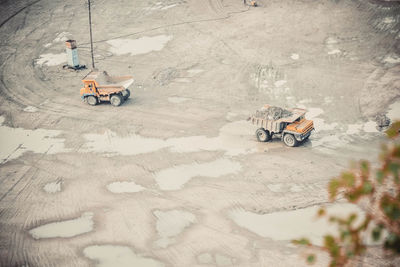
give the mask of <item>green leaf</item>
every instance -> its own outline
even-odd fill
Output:
[[[400,125],[400,121],[395,121],[397,122],[394,122],[390,128],[386,131],[387,136],[390,138],[394,138],[398,136],[399,135]]]
[[[380,225],[377,226],[372,230],[371,235],[374,241],[379,241],[381,237],[382,230],[382,226]]]
[[[372,192],[373,191],[373,187],[371,183],[372,182],[367,181],[365,182],[364,183],[362,189],[362,190],[364,194],[368,194]]]
[[[349,187],[353,187],[355,182],[355,175],[351,172],[344,172],[341,177],[345,185]]]
[[[315,254],[309,254],[307,257],[307,263],[310,264],[314,264],[316,259],[316,258]]]
[[[380,185],[381,184],[382,184],[384,180],[385,176],[383,171],[382,170],[378,170],[376,173],[376,178]]]
[[[300,238],[302,239],[292,240],[293,245],[294,244],[299,245],[311,245],[311,243],[309,239],[305,238]]]
[[[338,189],[340,185],[340,183],[338,179],[332,179],[329,183],[329,188],[330,198],[333,199],[336,197]]]

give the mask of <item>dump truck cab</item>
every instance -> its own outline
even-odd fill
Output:
[[[305,119],[305,115],[307,110],[299,108],[285,109],[268,105],[265,105],[262,109],[258,110],[250,119],[253,124],[259,127],[256,132],[257,141],[264,142],[268,141],[275,137],[279,137],[288,146],[296,146],[301,142],[308,139],[314,129],[313,121]]]
[[[123,102],[129,98],[130,94],[129,88],[127,87],[133,83],[133,76],[110,76],[107,72],[91,71],[82,80],[84,87],[80,91],[81,98],[90,105],[95,105],[101,102],[105,101],[109,101],[112,105],[117,106],[121,105]]]

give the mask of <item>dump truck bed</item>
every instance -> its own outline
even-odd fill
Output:
[[[123,87],[125,89],[129,87],[133,82],[133,76],[128,75],[124,76],[111,76],[105,71],[102,72],[98,71],[92,71],[86,75],[82,80],[84,81],[82,82],[88,81],[92,81],[96,82],[96,84],[97,88],[102,89],[119,87]]]

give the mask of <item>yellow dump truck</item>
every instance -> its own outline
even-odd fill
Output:
[[[91,71],[82,79],[84,86],[80,91],[81,98],[90,105],[95,105],[101,102],[105,101],[110,102],[113,106],[117,106],[121,105],[124,101],[128,99],[130,95],[130,92],[128,88],[133,82],[133,76],[111,76],[106,72],[95,71]]]
[[[292,147],[296,146],[305,140],[308,139],[314,129],[313,121],[305,119],[306,110],[298,108],[288,109],[267,105],[265,105],[262,109],[258,110],[254,115],[250,117],[250,121],[255,125],[259,127],[256,131],[256,136],[259,142],[265,142],[269,141],[274,137],[280,138],[287,146]]]

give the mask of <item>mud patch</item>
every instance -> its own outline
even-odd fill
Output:
[[[224,175],[236,173],[241,170],[241,166],[239,163],[226,159],[221,159],[206,163],[195,163],[184,165],[180,165],[167,169],[163,170],[155,174],[155,179],[161,190],[178,190],[182,188],[188,181],[195,177],[209,177],[216,178]]]
[[[182,233],[185,228],[187,228],[196,221],[196,217],[191,213],[182,210],[160,211],[158,210],[153,212],[157,219],[156,228],[158,234],[160,238],[155,243],[158,247],[165,248],[171,244],[175,243],[174,237]]]
[[[132,193],[139,192],[145,190],[145,188],[139,185],[132,181],[133,182],[128,182],[124,181],[126,182],[114,182],[108,185],[107,184],[107,188],[110,192],[115,193]]]
[[[26,130],[22,128],[13,128],[2,125],[5,119],[0,116],[0,160],[2,164],[10,160],[15,159],[21,156],[26,152],[30,151],[36,153],[40,153],[53,154],[66,151],[64,147],[64,139],[54,137],[61,135],[61,131],[40,129],[30,130]]]
[[[40,226],[33,229],[29,231],[29,232],[34,239],[53,238],[61,237],[62,238],[67,238],[72,237],[86,233],[92,231],[94,223],[92,217],[93,219],[93,212],[84,212],[81,217],[74,219],[70,220],[51,223]]]
[[[336,234],[338,231],[336,225],[329,223],[328,219],[324,218],[317,219],[316,214],[320,207],[318,206],[314,206],[312,207],[289,211],[285,211],[268,214],[259,214],[243,210],[234,210],[229,213],[229,217],[238,225],[260,236],[274,240],[281,241],[281,240],[288,241],[299,238],[306,237],[310,239],[313,244],[322,245],[322,237],[326,234]],[[345,217],[352,213],[360,215],[355,224],[359,223],[364,216],[363,212],[356,205],[344,203],[327,206],[327,210],[328,214],[338,216]]]
[[[114,266],[123,267],[130,267],[134,266],[147,267],[161,267],[166,266],[160,262],[150,258],[142,256],[133,252],[130,248],[125,246],[103,245],[95,245],[87,247],[83,250],[83,254],[88,258],[96,262],[96,266],[101,267],[116,267]]]
[[[143,37],[136,39],[113,39],[106,42],[110,45],[109,51],[116,55],[130,54],[131,56],[149,53],[155,51],[161,51],[168,42],[172,40],[172,36],[162,35],[150,37]]]

